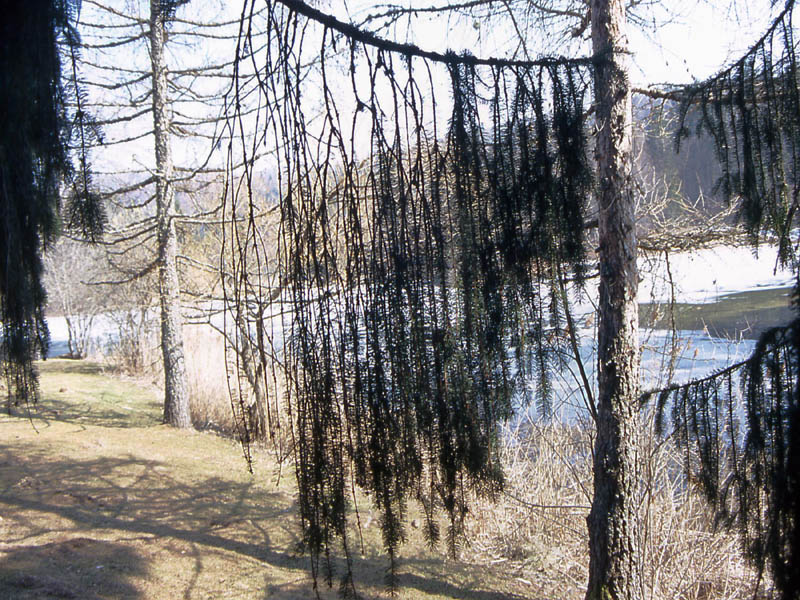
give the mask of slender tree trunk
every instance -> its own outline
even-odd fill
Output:
[[[631,95],[628,74],[629,57],[624,0],[591,0],[593,50],[598,58],[594,78],[596,116],[598,129],[596,149],[599,214],[599,293],[598,366],[599,386],[597,432],[594,454],[594,497],[588,521],[590,545],[590,564],[587,600],[630,600],[640,598],[635,497],[636,475],[635,471],[637,408],[639,389],[639,366],[637,301],[638,279],[633,190],[631,183]]]
[[[177,268],[177,242],[175,226],[170,215],[174,198],[173,179],[173,167],[169,137],[170,117],[167,82],[167,71],[164,54],[167,36],[164,11],[161,0],[151,0],[150,41],[152,72],[152,92],[156,169],[156,186],[159,292],[161,308],[161,341],[165,381],[164,422],[183,429],[191,427],[185,367],[180,300],[180,285]]]
[[[258,440],[266,440],[268,436],[268,425],[266,411],[266,404],[267,400],[265,391],[266,381],[266,375],[258,358],[257,351],[246,335],[242,333],[241,340],[241,360],[245,375],[253,393],[249,399],[253,402],[248,405],[246,415],[248,428],[253,439]]]

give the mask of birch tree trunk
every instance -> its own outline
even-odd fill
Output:
[[[590,563],[586,600],[631,600],[640,598],[635,497],[636,431],[639,389],[638,311],[637,303],[638,273],[636,260],[637,246],[631,173],[632,159],[631,92],[628,78],[629,60],[624,0],[591,0],[591,18],[593,51],[598,58],[594,76],[595,104],[598,130],[596,144],[599,216],[599,287],[598,370],[599,384],[597,435],[594,452],[594,496],[588,521],[590,544]]]
[[[170,130],[170,111],[168,99],[167,70],[164,53],[167,37],[164,8],[160,0],[150,0],[150,42],[152,73],[152,93],[156,170],[156,187],[159,290],[161,310],[161,342],[165,381],[164,422],[180,428],[191,428],[183,344],[180,287],[177,267],[177,242],[175,226],[170,214],[174,200],[173,177],[173,165],[169,140]]]

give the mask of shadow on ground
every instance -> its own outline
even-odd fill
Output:
[[[60,375],[67,373],[89,375],[98,375],[105,372],[105,367],[99,363],[86,360],[79,360],[68,358],[63,358],[55,357],[44,361],[38,362],[37,367],[41,375],[57,373],[56,374]]]
[[[51,359],[37,363],[41,378],[40,400],[34,404],[3,405],[3,409],[20,418],[28,419],[35,429],[46,430],[53,423],[64,423],[80,428],[93,426],[131,429],[150,427],[162,423],[163,409],[152,389],[138,385],[131,381],[123,382],[103,375],[104,369],[100,364],[86,361],[67,359]]]
[[[238,481],[219,476],[206,476],[201,465],[188,472],[165,462],[133,456],[101,457],[83,460],[54,456],[45,449],[0,444],[0,585],[0,598],[195,598],[303,598],[311,594],[308,559],[293,552],[297,545],[296,511],[290,493],[258,484],[253,477]],[[521,596],[489,589],[483,573],[463,570],[455,584],[442,560],[410,557],[402,560],[401,598],[412,589],[424,595],[471,600],[510,600]],[[381,590],[387,562],[374,551],[374,556],[355,558],[354,570],[366,590]],[[137,433],[148,437],[147,429]]]
[[[4,598],[14,598],[19,600],[39,598],[62,598],[88,600],[104,597],[139,599],[140,593],[129,579],[136,576],[147,576],[144,562],[138,553],[126,545],[88,538],[78,537],[63,541],[31,546],[21,545],[8,552],[0,562],[0,595]]]

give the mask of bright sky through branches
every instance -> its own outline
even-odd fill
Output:
[[[664,16],[660,19],[656,14],[656,23],[663,23],[656,27],[632,29],[631,42],[635,51],[634,69],[631,75],[637,85],[668,83],[680,84],[705,79],[742,56],[759,37],[764,33],[783,6],[783,2],[775,2],[774,8],[770,11],[770,2],[766,0],[751,0],[734,3],[727,1],[714,3],[710,0],[685,0],[663,4],[673,4],[676,14],[670,19],[664,10],[653,9]]]
[[[636,87],[667,83],[686,83],[706,77],[737,58],[763,33],[782,6],[780,0],[772,8],[769,0],[674,0],[659,2],[644,0],[636,3],[644,6],[631,14],[632,81]],[[466,49],[476,55],[502,57],[537,58],[543,55],[588,56],[590,52],[586,30],[580,38],[554,35],[551,31],[570,31],[578,23],[575,18],[540,23],[532,17],[516,15],[513,22],[504,11],[505,2],[492,3],[500,15],[493,19],[467,14],[399,19],[384,28],[385,20],[369,20],[365,25],[382,37],[418,45],[422,49],[443,52],[449,49],[459,52]],[[199,39],[187,45],[192,37],[177,36],[168,49],[171,70],[230,61],[235,43]],[[148,137],[126,145],[124,152],[119,145],[97,149],[95,165],[102,171],[131,168],[152,168],[152,142]],[[178,10],[178,18],[194,22],[215,21],[236,21],[241,14],[242,0],[225,3],[220,0],[193,0]],[[146,39],[139,44],[108,48],[95,52],[87,50],[83,55],[93,61],[146,71],[149,66]],[[104,0],[107,4],[142,21],[138,28],[101,30],[83,27],[84,40],[90,43],[103,43],[145,27],[149,8],[145,0]],[[327,0],[317,7],[345,22],[361,24],[369,17],[387,10],[388,3],[363,0]],[[183,139],[174,149],[179,162],[197,162],[207,155],[209,141]],[[145,119],[107,128],[105,140],[133,136],[148,125]],[[179,95],[179,111],[195,116],[219,112],[208,105]],[[88,22],[101,23],[110,17],[92,0],[86,0],[81,16]],[[93,101],[107,102],[113,92],[88,86]],[[447,0],[432,2],[396,0],[402,6],[428,7],[445,5]],[[116,79],[110,72],[101,73],[87,65],[83,73],[90,79]],[[202,91],[213,83],[220,88],[221,81],[193,82],[196,91]],[[198,29],[183,22],[172,27],[177,33]],[[312,96],[318,83],[312,78],[307,92]],[[521,46],[515,27],[523,34],[526,43]],[[118,73],[120,79],[130,78],[130,71]],[[108,119],[108,108],[96,111]],[[238,27],[230,26],[227,34],[234,33]],[[267,5],[256,0],[256,9]]]
[[[685,0],[645,1],[635,2],[640,7],[630,13],[630,39],[633,56],[632,80],[636,86],[664,83],[681,84],[708,77],[725,65],[741,56],[766,29],[783,6],[783,2],[767,0]],[[450,49],[457,51],[468,50],[476,55],[506,57],[515,52],[522,58],[515,27],[522,31],[527,30],[526,48],[531,59],[542,55],[589,56],[588,27],[580,38],[554,36],[552,32],[559,28],[573,29],[577,22],[574,18],[550,21],[543,25],[550,33],[543,34],[536,20],[518,16],[513,24],[502,9],[495,9],[501,13],[495,20],[480,17],[453,16],[434,18],[420,15],[409,22],[408,18],[396,21],[384,35],[400,41],[414,43],[426,50],[444,51]],[[342,20],[358,23],[386,9],[387,4],[381,3],[382,9],[374,8],[375,3],[367,0],[333,1],[327,8]],[[426,2],[405,0],[394,3],[406,7],[444,6],[448,1]],[[565,5],[569,2],[550,2],[555,6]]]

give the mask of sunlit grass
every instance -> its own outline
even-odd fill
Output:
[[[0,413],[0,598],[263,598],[298,599],[314,597],[308,556],[298,554],[299,528],[295,501],[296,489],[290,464],[280,469],[267,450],[255,450],[254,475],[249,474],[236,441],[210,433],[178,431],[161,424],[159,391],[133,380],[113,377],[96,364],[81,361],[51,360],[40,364],[42,400],[30,410],[18,406],[13,416]],[[528,596],[529,589],[499,568],[477,567],[448,559],[444,547],[429,552],[420,529],[410,526],[400,565],[400,598],[456,598],[506,600]],[[357,590],[366,598],[385,597],[384,579],[387,562],[382,553],[377,515],[371,513],[368,499],[358,500],[365,547],[354,530],[351,542]],[[336,598],[338,577],[344,573],[344,561],[337,557],[333,589],[321,588],[322,598]]]

